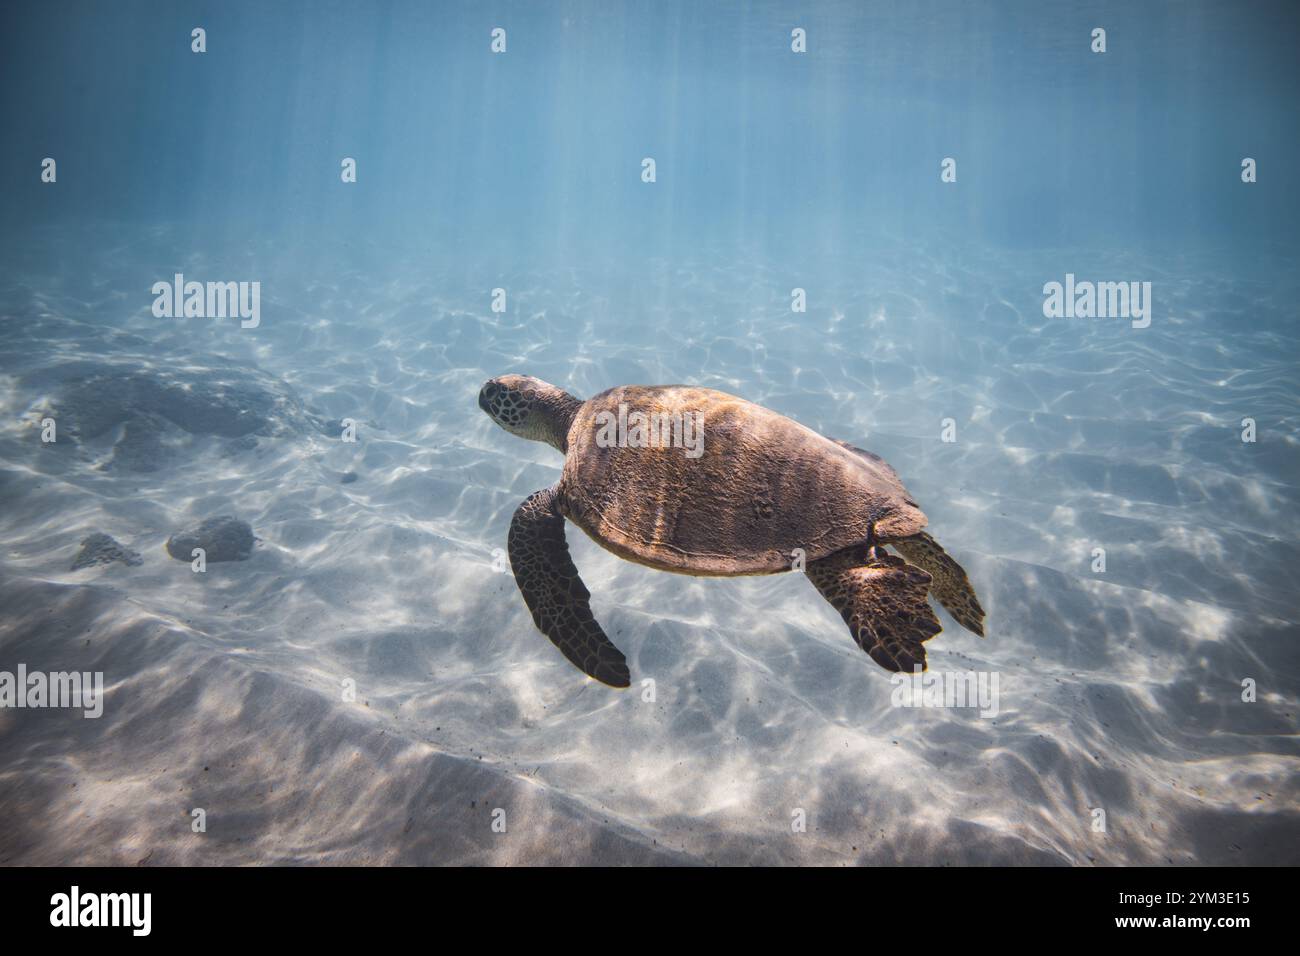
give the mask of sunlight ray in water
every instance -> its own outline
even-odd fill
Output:
[[[518,4],[508,56],[457,46],[472,11],[398,2],[404,28],[379,35],[359,11],[337,10],[335,26],[269,9],[261,31],[220,5],[209,26],[256,74],[141,48],[182,14],[162,11],[145,32],[88,4],[84,21],[113,38],[112,56],[55,38],[62,22],[41,10],[15,19],[36,59],[5,69],[58,77],[45,109],[7,95],[5,181],[13,186],[0,309],[0,670],[77,667],[106,674],[106,712],[95,720],[0,708],[0,820],[0,863],[672,862],[1154,864],[1295,863],[1300,842],[1300,347],[1295,124],[1278,122],[1276,78],[1295,73],[1292,37],[1199,5],[1099,5],[1130,45],[1097,60],[1036,3],[973,19],[963,7],[827,3],[800,60],[781,4],[663,4],[669,32],[616,5],[572,4],[572,23],[548,21],[542,4]],[[569,517],[567,544],[605,634],[627,659],[626,690],[589,680],[539,632],[511,569],[510,528],[522,501],[561,482],[564,454],[500,429],[477,402],[485,380],[532,375],[585,400],[618,385],[683,385],[724,391],[889,461],[987,612],[978,638],[969,604],[933,608],[942,632],[925,645],[936,698],[902,707],[899,682],[855,644],[816,571],[729,579],[671,574],[617,557]],[[840,447],[715,481],[711,502],[744,488],[744,507],[709,512],[718,564],[737,560],[736,512],[772,517],[762,484],[805,490],[871,464]],[[257,283],[257,315],[175,316],[176,276],[203,283]],[[158,826],[197,800],[227,808],[226,837],[204,843]],[[1080,283],[1127,306],[1104,319],[1052,312],[1049,288]],[[946,700],[967,678],[997,678],[995,713]],[[818,501],[799,526],[828,539],[846,523],[844,501]],[[944,576],[934,569],[897,619],[920,630]],[[504,804],[534,829],[497,842],[484,815]],[[199,133],[159,140],[154,118],[198,110]],[[644,486],[622,474],[593,494],[603,507]],[[1243,149],[1271,158],[1258,184],[1239,178]],[[658,496],[644,512],[668,528],[678,501]],[[37,181],[44,152],[59,156],[57,184]],[[558,574],[563,609],[581,589]],[[284,62],[283,30],[305,56]]]

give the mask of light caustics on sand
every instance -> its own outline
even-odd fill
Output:
[[[778,267],[755,258],[663,261],[653,270],[532,270],[511,289],[521,315],[488,314],[469,264],[432,275],[392,256],[281,279],[264,297],[255,335],[230,322],[153,319],[146,300],[125,308],[116,292],[166,252],[165,233],[85,257],[91,278],[9,282],[0,329],[3,656],[51,670],[80,647],[107,679],[104,717],[73,727],[30,714],[0,713],[0,812],[30,824],[0,838],[4,862],[66,861],[95,826],[97,862],[510,860],[560,858],[911,862],[1280,862],[1296,822],[1296,580],[1300,466],[1293,375],[1296,336],[1281,314],[1169,266],[1151,327],[1045,319],[1038,290],[1055,265],[1035,256],[957,263],[910,248],[825,262],[817,306],[792,322]],[[569,542],[602,622],[657,692],[617,694],[585,681],[538,636],[499,558],[512,512],[525,493],[555,483],[559,457],[501,434],[475,405],[479,384],[502,369],[528,370],[585,397],[617,383],[681,381],[721,388],[883,454],[900,473],[977,584],[988,615],[989,639],[931,642],[931,668],[1000,674],[1000,713],[890,706],[891,684],[844,638],[842,622],[791,576],[720,581],[664,575],[617,560],[577,534]],[[208,420],[166,421],[157,444],[133,445],[129,416],[75,447],[42,448],[31,430],[72,379],[122,372],[256,390],[266,427],[230,435]],[[230,513],[248,522],[259,539],[250,557],[195,574],[163,550],[168,536],[206,516]],[[153,821],[175,814],[182,805],[224,807],[229,838],[196,848],[185,825],[165,839]],[[69,569],[85,536],[101,531],[143,559]],[[1244,447],[1235,434],[1243,408],[1271,427],[1268,440]],[[518,825],[494,843],[485,814],[505,805]],[[330,427],[345,417],[360,423],[358,443],[337,442]],[[1109,807],[1110,838],[1097,839],[1088,811]],[[1221,328],[1246,308],[1254,324],[1225,339]],[[1240,704],[1241,679],[1257,680],[1261,704]],[[791,812],[802,808],[812,825],[792,839]],[[1107,547],[1106,573],[1089,570],[1096,545]],[[639,303],[612,320],[602,302]],[[940,440],[941,419],[956,421],[957,441]],[[661,291],[676,276],[684,290],[668,303]],[[197,260],[187,273],[226,274]]]

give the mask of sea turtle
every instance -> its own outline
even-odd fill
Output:
[[[477,402],[499,426],[518,436],[550,444],[566,456],[560,482],[528,497],[515,512],[508,535],[508,551],[515,578],[537,627],[584,673],[609,685],[626,688],[631,680],[626,660],[593,618],[587,591],[570,556],[565,537],[565,517],[617,556],[658,569],[691,575],[732,576],[778,573],[802,566],[811,582],[842,616],[859,646],[886,670],[911,672],[926,665],[923,643],[942,629],[926,598],[929,591],[966,628],[982,636],[984,613],[964,571],[923,529],[927,520],[889,465],[877,455],[825,437],[769,409],[716,390],[687,386],[621,386],[584,401],[534,377],[507,374],[484,383]]]

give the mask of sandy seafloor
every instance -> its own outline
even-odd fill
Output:
[[[62,710],[0,710],[0,863],[790,863],[1275,864],[1300,862],[1300,746],[1295,735],[1300,676],[1300,419],[1297,407],[1297,280],[1280,258],[1237,269],[1217,257],[1139,251],[978,253],[886,240],[791,272],[786,262],[750,249],[715,249],[661,259],[502,270],[358,239],[292,265],[270,239],[188,254],[167,228],[106,226],[15,241],[0,295],[0,670],[103,670],[109,688],[102,719]],[[559,477],[560,455],[502,432],[475,405],[480,383],[507,370],[537,375],[584,397],[620,383],[694,383],[728,390],[887,457],[929,515],[932,533],[967,567],[989,615],[984,641],[952,623],[928,645],[932,669],[997,671],[1001,714],[891,708],[889,677],[855,647],[839,617],[800,576],[698,580],[620,562],[570,526],[570,544],[608,634],[628,654],[635,690],[616,692],[583,678],[535,630],[511,577],[492,568],[517,503]],[[283,382],[320,415],[362,422],[355,445],[306,430],[245,442],[170,432],[149,472],[112,465],[114,434],[42,447],[37,424],[70,380],[111,366],[178,376],[250,368]],[[1043,318],[1041,285],[1070,269],[1085,278],[1148,277],[1156,284],[1153,325]],[[261,279],[262,327],[152,317],[149,285],[179,268],[194,279]],[[217,513],[246,519],[260,539],[251,559],[194,572],[163,551],[167,535]],[[68,570],[82,538],[97,530],[140,552],[143,563]],[[807,315],[789,312],[792,286],[809,288]],[[494,286],[509,289],[507,315],[488,310]],[[1239,441],[1244,416],[1258,421],[1257,443]],[[192,809],[206,809],[207,833],[191,832]],[[1106,573],[1089,570],[1096,546],[1107,549]],[[957,422],[957,442],[939,441],[945,417]],[[791,832],[793,809],[807,811],[807,833]],[[637,681],[654,678],[657,700],[644,702]],[[1242,679],[1257,681],[1257,702],[1241,701]],[[1093,807],[1106,809],[1107,832],[1093,832]],[[493,809],[506,810],[507,832],[492,832]]]

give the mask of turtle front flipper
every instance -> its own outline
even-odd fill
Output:
[[[960,625],[980,636],[984,636],[983,621],[985,615],[966,573],[929,534],[922,532],[909,537],[896,539],[889,542],[906,560],[927,572],[933,578],[929,589],[933,595]]]
[[[558,494],[555,487],[534,493],[515,511],[508,537],[508,551],[515,579],[536,625],[574,665],[593,678],[614,687],[629,687],[630,673],[623,653],[614,646],[594,619],[589,603],[590,594],[581,580],[569,552],[565,536],[564,517],[557,505]]]
[[[910,672],[926,669],[926,654],[922,643],[941,631],[941,626],[926,599],[931,579],[929,574],[878,548],[867,550],[858,547],[844,550],[807,564],[806,575],[828,602],[839,611],[855,640],[872,659],[887,670]]]

